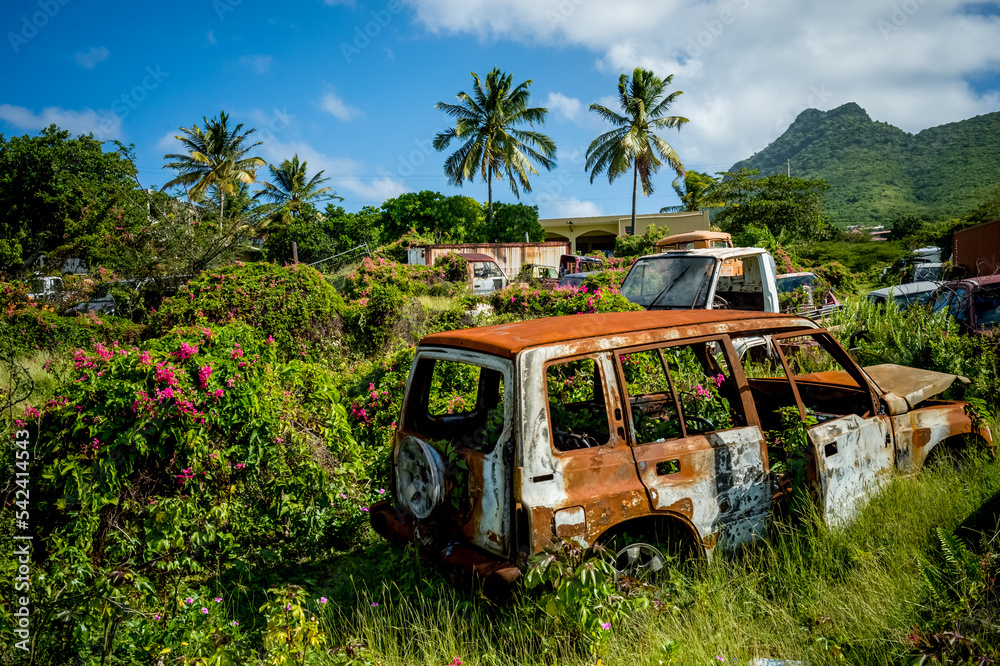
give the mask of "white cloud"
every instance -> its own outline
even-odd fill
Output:
[[[968,0],[949,0],[872,3],[868,0],[843,0],[837,3],[757,2],[750,0],[686,0],[652,3],[642,0],[619,0],[611,4],[581,0],[409,0],[419,19],[433,32],[468,33],[480,38],[579,46],[593,51],[597,70],[613,76],[641,65],[662,75],[675,74],[671,90],[684,90],[671,111],[692,121],[668,138],[688,165],[721,169],[764,148],[805,108],[831,109],[854,100],[876,120],[888,122],[911,132],[997,110],[1000,96],[977,94],[965,81],[973,75],[1000,70],[1000,17],[971,15],[963,10]]]
[[[214,35],[214,31],[210,30],[209,30],[206,36],[207,42],[211,45],[216,45],[217,43],[216,37]]]
[[[599,205],[589,201],[584,201],[574,198],[563,200],[553,200],[547,203],[545,208],[548,215],[554,218],[590,217],[601,216],[605,214]]]
[[[367,203],[379,204],[408,190],[401,180],[396,179],[387,174],[366,175],[372,168],[352,159],[327,156],[302,140],[282,141],[273,137],[263,143],[261,147],[261,156],[271,164],[277,164],[297,154],[299,159],[307,162],[310,176],[321,170],[325,171],[324,176],[330,179],[327,184],[340,196],[350,193]],[[258,177],[266,177],[267,173],[266,169]]]
[[[79,52],[74,55],[76,61],[78,65],[86,69],[93,69],[99,63],[107,59],[111,53],[105,46],[99,47],[92,47],[86,52]]]
[[[551,92],[544,105],[546,108],[559,113],[564,117],[568,119],[572,119],[576,117],[581,107],[581,103],[579,99],[569,97],[559,92]]]
[[[323,4],[330,6],[336,6],[341,5],[350,6],[354,6],[355,2],[354,0],[323,0]]]
[[[262,75],[269,72],[273,60],[272,56],[266,55],[253,55],[240,57],[239,61],[239,65],[250,70],[255,74]]]
[[[0,119],[7,122],[21,130],[38,131],[53,124],[74,134],[94,133],[95,138],[102,140],[122,139],[121,119],[111,111],[97,111],[87,108],[80,110],[63,109],[59,107],[47,107],[38,114],[24,107],[0,103]]]
[[[321,106],[323,110],[331,114],[342,121],[347,121],[354,117],[362,115],[360,110],[354,107],[348,105],[339,97],[332,92],[328,92],[321,97]]]

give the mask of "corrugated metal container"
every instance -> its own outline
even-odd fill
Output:
[[[463,253],[482,253],[493,257],[510,279],[515,278],[522,266],[526,263],[557,267],[561,255],[570,253],[570,242],[545,242],[541,243],[466,244],[454,244],[408,247],[408,264],[433,265],[438,258],[450,252]]]
[[[957,266],[966,266],[974,270],[977,276],[985,276],[1000,273],[1000,219],[956,232],[953,239],[953,264]]]

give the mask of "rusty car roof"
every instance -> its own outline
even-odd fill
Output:
[[[731,234],[724,232],[702,231],[694,231],[679,234],[671,235],[657,241],[657,246],[661,247],[672,244],[700,240],[731,240]]]
[[[638,311],[614,313],[565,315],[492,326],[440,332],[424,337],[419,344],[464,348],[512,358],[525,348],[667,328],[688,327],[705,327],[698,335],[708,335],[723,332],[742,332],[763,329],[814,327],[813,323],[804,318],[788,314],[721,310],[686,310],[682,311]]]

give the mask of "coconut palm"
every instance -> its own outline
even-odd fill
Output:
[[[719,181],[706,173],[689,170],[684,173],[683,177],[679,176],[671,183],[681,201],[680,205],[661,208],[660,213],[679,212],[683,211],[696,212],[704,208],[718,207],[720,204],[708,200],[709,189]]]
[[[555,165],[555,143],[549,136],[535,131],[515,129],[519,124],[543,125],[548,112],[544,107],[528,107],[530,79],[513,88],[511,75],[502,73],[496,67],[485,77],[485,87],[477,74],[473,72],[474,86],[472,95],[460,90],[457,96],[458,104],[440,102],[435,106],[457,120],[455,126],[437,134],[433,143],[436,150],[445,150],[453,140],[464,141],[459,149],[447,158],[443,169],[452,184],[460,185],[466,180],[473,180],[477,173],[488,184],[488,224],[493,222],[493,200],[492,183],[494,178],[507,179],[515,196],[519,198],[518,184],[526,193],[531,191],[528,175],[538,173],[533,165],[532,160],[550,171]]]
[[[630,78],[625,74],[621,74],[618,85],[619,101],[623,116],[598,103],[591,104],[589,109],[615,125],[615,129],[596,138],[588,147],[586,167],[591,173],[591,183],[600,172],[607,172],[609,183],[632,169],[633,175],[632,228],[635,228],[637,188],[641,181],[643,194],[647,196],[655,190],[650,178],[665,161],[679,176],[683,174],[684,168],[676,151],[654,132],[663,129],[678,128],[689,120],[683,117],[665,115],[669,107],[683,91],[675,91],[664,96],[665,89],[672,82],[673,74],[661,80],[653,72],[637,67]]]
[[[328,187],[320,187],[330,179],[322,177],[324,171],[320,171],[309,179],[307,172],[307,161],[300,161],[296,153],[291,160],[285,160],[278,166],[268,164],[272,182],[262,182],[263,189],[258,191],[254,198],[263,198],[294,217],[298,216],[304,204],[332,198],[343,201]]]
[[[256,130],[250,129],[242,133],[243,124],[239,124],[230,130],[228,123],[229,116],[223,110],[218,118],[208,119],[203,116],[204,130],[196,125],[191,128],[179,128],[185,135],[174,137],[182,142],[188,154],[167,154],[163,159],[174,160],[163,166],[179,171],[179,175],[163,186],[163,190],[176,186],[186,187],[189,200],[201,200],[210,189],[218,196],[220,204],[220,219],[224,216],[226,196],[236,195],[238,183],[251,184],[255,182],[257,169],[265,165],[265,161],[258,157],[248,157],[249,152],[261,144],[261,142],[246,145],[247,138]]]

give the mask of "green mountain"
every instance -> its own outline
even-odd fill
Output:
[[[731,172],[745,167],[758,169],[761,175],[784,173],[790,165],[792,176],[826,180],[831,185],[825,196],[826,207],[834,223],[843,226],[851,224],[890,224],[900,215],[911,215],[930,220],[965,215],[981,202],[988,191],[1000,181],[1000,111],[910,134],[887,123],[873,121],[858,104],[849,103],[827,112],[811,109],[804,110],[782,135],[760,152],[734,165]]]

